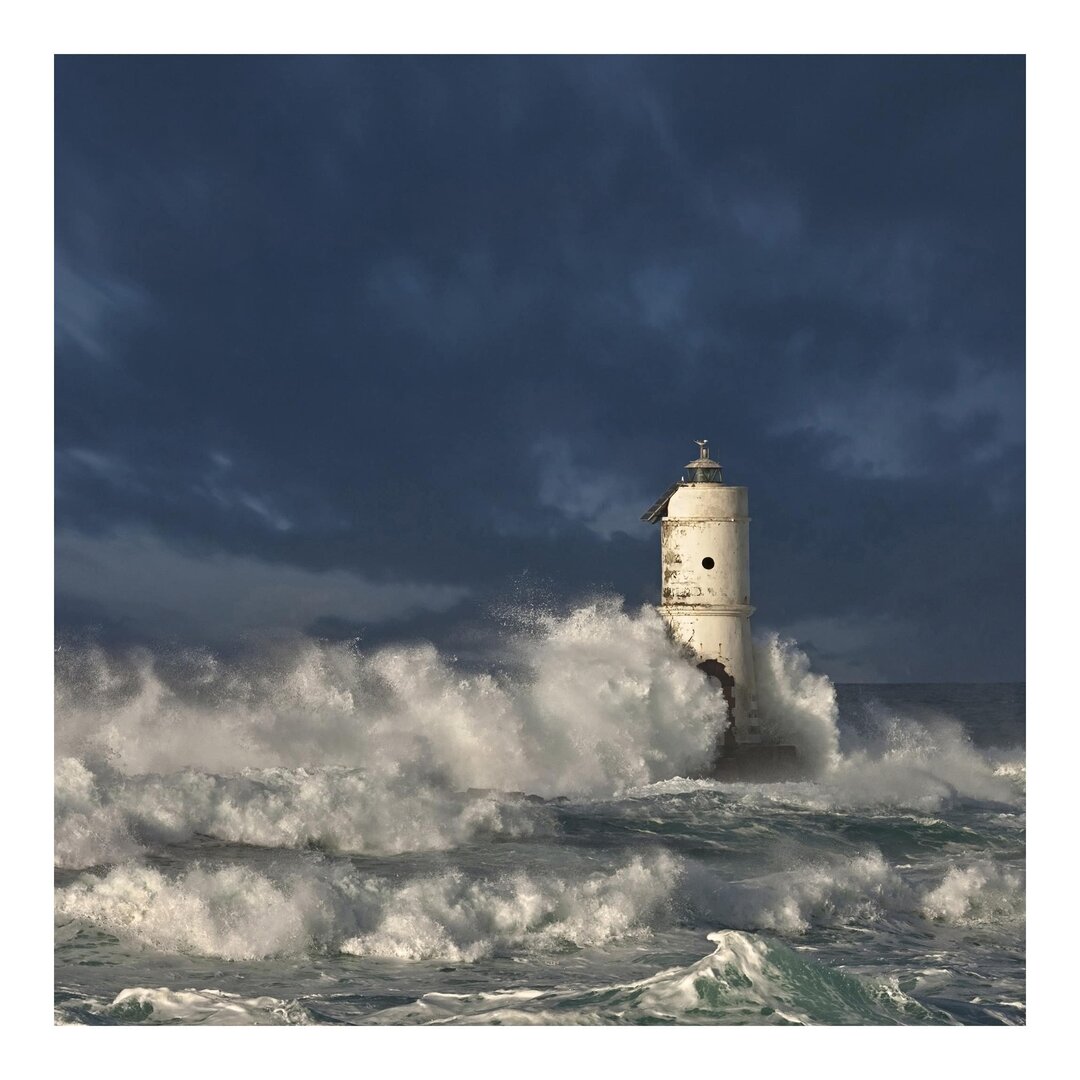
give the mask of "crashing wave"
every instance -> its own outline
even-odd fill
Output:
[[[99,649],[69,649],[57,654],[56,747],[59,756],[103,762],[123,774],[171,774],[188,768],[223,776],[247,769],[346,767],[393,779],[406,770],[418,781],[450,789],[487,788],[528,791],[541,795],[609,795],[624,788],[697,768],[707,759],[719,714],[716,697],[703,675],[681,657],[652,608],[628,614],[613,600],[587,605],[562,618],[541,614],[506,638],[499,662],[514,669],[513,676],[464,672],[429,644],[388,647],[364,654],[349,645],[308,642],[267,649],[257,657],[230,664],[204,652],[157,656],[145,649],[114,657]]]
[[[716,947],[711,954],[689,966],[669,969],[640,981],[596,988],[546,991],[520,990],[465,995],[429,993],[413,1004],[384,1010],[364,1021],[373,1024],[565,1024],[580,1025],[653,1023],[747,1025],[864,1024],[950,1024],[948,1016],[918,1003],[890,981],[874,981],[840,972],[780,944],[739,931],[721,931],[707,935]]]
[[[397,883],[338,864],[272,877],[240,865],[211,870],[198,867],[174,878],[148,866],[123,865],[102,876],[88,874],[56,892],[56,918],[73,920],[156,950],[243,960],[331,951],[363,956],[470,961],[509,950],[550,951],[589,946],[645,934],[671,898],[682,871],[680,863],[662,851],[649,857],[638,856],[614,870],[577,880],[519,872],[495,879],[467,880],[458,870]]]
[[[128,776],[106,769],[93,770],[74,758],[62,758],[55,767],[55,865],[74,869],[121,861],[151,847],[190,840],[197,835],[256,846],[372,854],[447,850],[486,836],[513,838],[551,834],[555,826],[547,806],[495,793],[457,793],[407,775],[388,777],[340,767],[246,770],[227,778],[187,768],[169,775]]]

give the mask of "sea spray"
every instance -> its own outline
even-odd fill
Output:
[[[828,676],[811,672],[808,657],[793,642],[773,633],[755,643],[754,652],[761,726],[769,738],[796,745],[802,767],[814,775],[822,775],[835,767],[839,759],[838,712],[835,691]]]
[[[364,653],[347,644],[303,642],[231,663],[201,653],[159,656],[142,649],[112,657],[97,649],[62,652],[57,671],[57,752],[65,756],[103,760],[125,773],[170,773],[188,767],[225,775],[246,768],[349,766],[376,775],[397,776],[406,770],[422,784],[528,791],[543,795],[607,795],[629,786],[700,768],[708,757],[719,719],[716,692],[668,640],[662,623],[650,607],[628,614],[614,600],[594,603],[560,618],[551,617],[505,641],[506,656],[516,659],[519,673],[513,677],[462,671],[429,644],[402,645]]]

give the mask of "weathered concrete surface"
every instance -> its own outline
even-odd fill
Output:
[[[748,489],[714,482],[682,482],[668,499],[661,523],[662,602],[660,609],[676,640],[690,648],[699,661],[716,661],[733,680],[733,717],[740,743],[760,741],[757,719],[756,687],[750,625],[749,544]]]

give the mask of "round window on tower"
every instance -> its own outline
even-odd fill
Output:
[[[704,569],[709,570],[713,569],[715,565],[714,560],[710,557],[704,557],[701,564]]]

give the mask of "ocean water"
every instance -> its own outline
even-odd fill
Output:
[[[1023,1024],[1025,1020],[1024,693],[1023,685],[835,686],[792,643],[769,637],[756,646],[762,707],[776,733],[797,743],[813,779],[745,785],[688,779],[706,759],[716,730],[718,692],[670,645],[657,614],[605,599],[562,615],[518,611],[485,670],[416,643],[367,651],[349,644],[277,643],[230,659],[199,650],[113,652],[65,643],[56,655],[55,1014],[58,1024]]]

